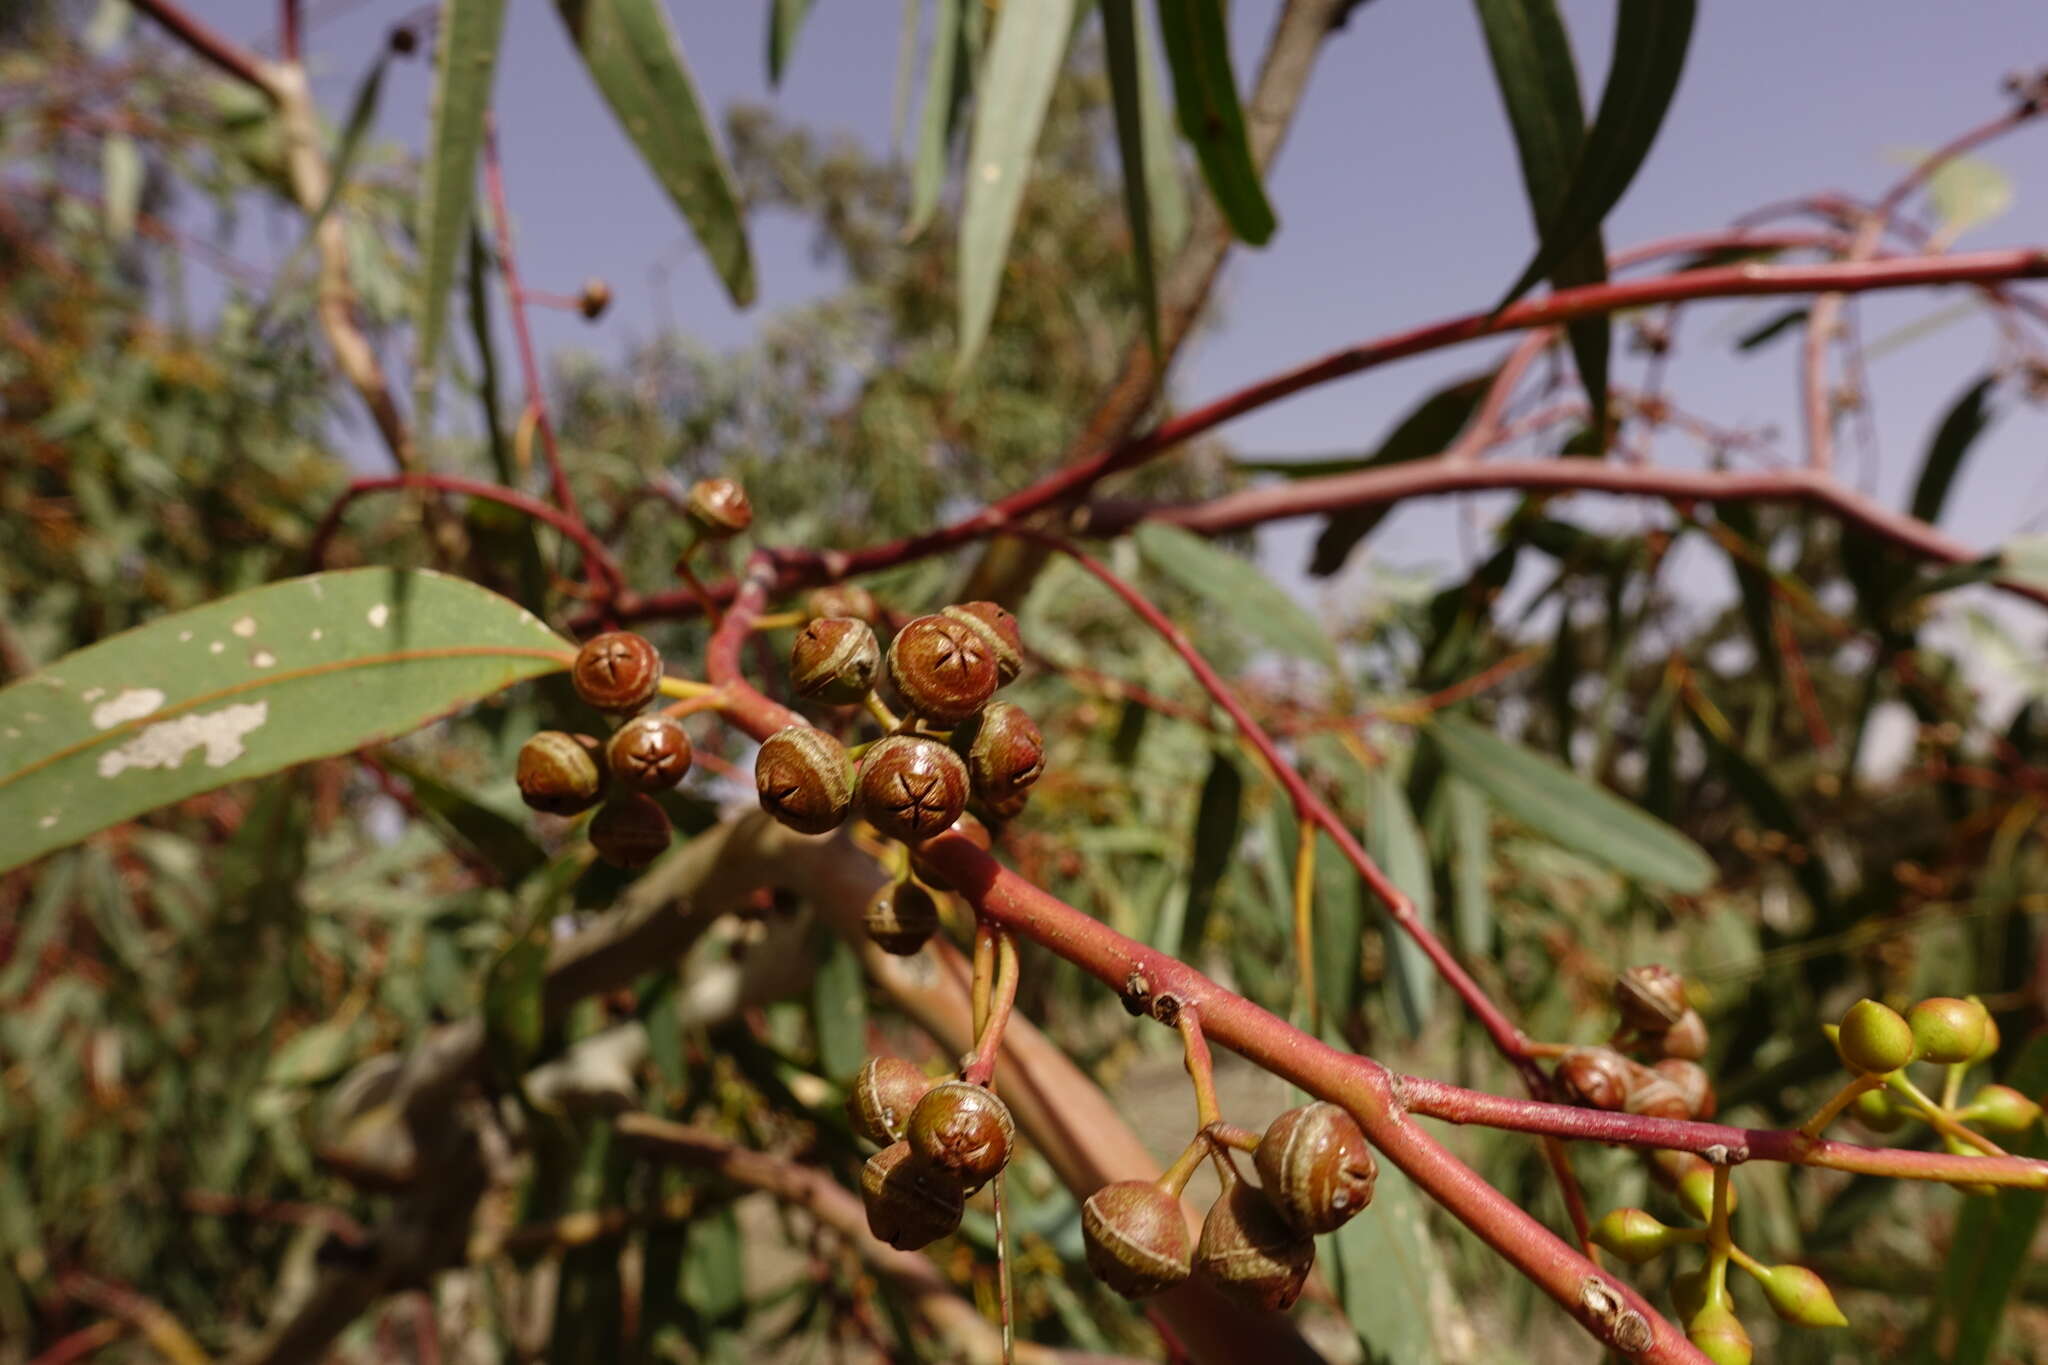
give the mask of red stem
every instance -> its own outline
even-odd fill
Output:
[[[1165,521],[1205,535],[1216,535],[1282,519],[1354,507],[1384,505],[1419,496],[1506,489],[1584,491],[1708,502],[1785,501],[1812,503],[1918,557],[1946,564],[1968,563],[1983,553],[1908,515],[1895,512],[1814,469],[1738,471],[1685,470],[1568,459],[1451,463],[1441,458],[1251,489],[1198,504],[1093,503],[1083,524],[1090,535],[1113,535],[1146,518]],[[2003,589],[2048,605],[2048,591],[2028,583],[1998,579]]]
[[[506,288],[510,314],[526,389],[526,402],[533,415],[549,470],[553,498],[559,507],[581,527],[584,523],[568,483],[545,398],[545,394],[527,315],[525,297],[519,274],[500,157],[497,148],[494,116],[485,115],[482,156],[486,193],[491,209],[497,248],[496,255]]]
[[[276,98],[262,59],[211,27],[172,0],[135,0],[135,7],[156,22],[194,53],[223,71],[242,80],[272,99]]]
[[[1385,908],[1387,914],[1419,948],[1488,1033],[1498,1051],[1514,1065],[1533,1095],[1548,1094],[1548,1080],[1531,1058],[1527,1039],[1420,919],[1410,898],[1391,881],[1357,841],[1346,823],[1314,792],[1224,681],[1161,610],[1099,560],[1061,538],[1019,527],[1017,533],[1059,550],[1115,593],[1178,653],[1207,693],[1225,710],[1289,796],[1299,817],[1325,831]]]
[[[2048,249],[2015,248],[1941,257],[1921,256],[1863,262],[1783,266],[1748,264],[1691,271],[1567,290],[1519,303],[1499,314],[1473,313],[1349,347],[1261,381],[1162,424],[1150,432],[1070,466],[951,525],[853,552],[800,551],[778,553],[776,587],[782,591],[867,573],[946,551],[1006,528],[1046,508],[1080,496],[1106,476],[1127,469],[1240,416],[1316,386],[1396,360],[1488,336],[1654,304],[1715,298],[1872,290],[2048,277]],[[676,591],[646,596],[620,615],[626,619],[690,615],[700,608],[693,593]],[[1778,245],[1772,234],[1732,232],[1679,238],[1687,251],[1722,247]],[[714,600],[727,600],[735,586],[727,582],[710,588]],[[1641,252],[1616,257],[1616,265],[1638,257]],[[1806,242],[1813,234],[1792,234]]]
[[[422,488],[480,498],[514,508],[556,529],[578,545],[592,569],[606,580],[606,594],[622,605],[628,601],[623,571],[611,554],[583,523],[531,496],[493,483],[442,474],[396,474],[355,480],[327,511],[311,537],[308,554],[311,565],[317,569],[348,505],[365,494],[408,488]]]

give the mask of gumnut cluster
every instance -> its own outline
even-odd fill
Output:
[[[1007,1167],[1015,1144],[1015,1125],[1007,1105],[986,1086],[960,1079],[936,1081],[900,1057],[874,1057],[864,1064],[847,1102],[847,1114],[854,1131],[881,1148],[863,1167],[860,1188],[870,1228],[879,1239],[901,1250],[917,1250],[958,1229],[966,1200]]]
[[[1850,1008],[1830,1033],[1844,1065],[1858,1077],[1850,1110],[1865,1126],[1888,1134],[1912,1121],[1930,1119],[1929,1106],[1952,1123],[2006,1136],[2024,1134],[2043,1118],[2043,1105],[2008,1084],[1981,1084],[1965,1102],[1961,1086],[1968,1069],[1991,1060],[2000,1048],[2000,1032],[1988,1010],[1975,998],[1932,997],[1916,1002],[1903,1014],[1878,1001],[1863,998]],[[1906,1073],[1915,1062],[1948,1068],[1957,1083],[1938,1087],[1947,1099],[1938,1104],[1915,1092]],[[1962,1154],[1975,1150],[1950,1132],[1942,1139],[1948,1150]]]
[[[1717,1100],[1711,1081],[1699,1060],[1706,1055],[1708,1036],[1702,1016],[1687,1003],[1684,978],[1661,964],[1631,966],[1616,978],[1613,996],[1621,1021],[1609,1044],[1566,1049],[1558,1062],[1554,1079],[1563,1098],[1580,1106],[1661,1118],[1708,1119],[1715,1113]]]
[[[688,772],[693,762],[692,744],[678,719],[645,709],[659,694],[665,668],[658,650],[645,637],[621,630],[595,636],[579,649],[569,674],[577,696],[615,722],[608,738],[547,729],[526,740],[517,757],[516,780],[523,799],[533,810],[569,817],[596,808],[587,830],[595,851],[607,861],[626,868],[644,866],[667,849],[671,836],[670,821],[654,794],[674,788]]]
[[[1198,1238],[1190,1235],[1177,1192],[1186,1177],[1114,1182],[1096,1191],[1083,1204],[1084,1251],[1090,1270],[1114,1291],[1130,1299],[1146,1298],[1198,1275],[1231,1298],[1265,1309],[1285,1309],[1298,1300],[1314,1262],[1314,1236],[1336,1230],[1371,1203],[1377,1172],[1375,1160],[1356,1121],[1337,1105],[1317,1102],[1285,1112],[1258,1138],[1252,1155],[1260,1185],[1243,1180],[1224,1148],[1214,1150],[1222,1190],[1204,1218]]]
[[[877,691],[885,683],[908,713],[889,733],[853,752],[830,732],[807,724],[793,724],[764,741],[755,766],[761,807],[791,829],[814,835],[830,831],[856,811],[885,836],[913,845],[953,827],[973,801],[992,818],[1009,819],[1021,812],[1044,766],[1043,736],[1026,712],[993,696],[1022,669],[1022,646],[1014,616],[992,602],[960,603],[904,623],[884,652],[875,634],[873,601],[854,588],[813,596],[813,616],[800,630],[791,653],[792,688],[802,697],[832,705],[863,705],[890,719]]]

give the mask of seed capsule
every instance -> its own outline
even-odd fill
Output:
[[[606,861],[620,867],[637,868],[651,862],[668,848],[672,836],[667,814],[651,797],[637,793],[619,793],[606,802],[592,818],[588,832],[593,849]]]
[[[1638,1031],[1647,1034],[1661,1033],[1677,1021],[1687,1008],[1683,977],[1662,964],[1645,964],[1629,968],[1617,977],[1614,988],[1614,1000],[1624,1022]]]
[[[914,1152],[923,1160],[953,1175],[970,1195],[1007,1166],[1014,1145],[1015,1129],[1009,1107],[984,1086],[958,1080],[938,1083],[917,1103],[904,1133]]]
[[[1710,1079],[1704,1068],[1695,1062],[1677,1058],[1666,1058],[1655,1063],[1651,1070],[1673,1085],[1684,1101],[1686,1113],[1682,1116],[1697,1120],[1712,1118],[1717,1108],[1717,1097]]]
[[[1706,1055],[1708,1044],[1708,1031],[1703,1019],[1696,1009],[1687,1008],[1663,1034],[1652,1036],[1656,1049],[1662,1057],[1698,1061]]]
[[[601,634],[582,645],[571,667],[571,682],[578,695],[588,704],[600,710],[617,714],[634,713],[657,695],[664,671],[661,655],[647,638],[632,632],[618,631]]]
[[[1839,1053],[1851,1069],[1868,1074],[1886,1074],[1907,1065],[1915,1058],[1916,1046],[1915,1033],[1904,1017],[1879,1002],[1866,998],[1857,1002],[1843,1017],[1836,1040]]]
[[[913,1064],[901,1058],[880,1056],[869,1059],[863,1066],[847,1099],[847,1115],[856,1133],[884,1148],[903,1139],[910,1115],[934,1082]]]
[[[607,282],[600,278],[592,277],[586,280],[578,296],[578,308],[584,318],[593,321],[599,318],[607,309],[612,299],[612,292]]]
[[[876,742],[864,756],[859,767],[858,792],[863,813],[884,835],[912,843],[934,836],[949,827],[964,812],[969,788],[968,771],[960,758],[939,741],[921,736],[893,735]]]
[[[1959,1064],[1973,1061],[1982,1045],[1989,1014],[1982,1004],[1972,1000],[1937,997],[1919,1001],[1906,1013],[1920,1059],[1939,1064]]]
[[[1229,1178],[1226,1189],[1206,1215],[1194,1258],[1193,1267],[1228,1295],[1253,1306],[1274,1310],[1285,1310],[1298,1299],[1314,1260],[1313,1238],[1292,1229],[1260,1191],[1241,1180]]]
[[[752,523],[753,513],[747,494],[737,481],[726,477],[712,477],[697,481],[689,491],[686,506],[690,519],[707,538],[722,539],[746,531]]]
[[[1605,1047],[1584,1047],[1568,1050],[1558,1064],[1555,1077],[1570,1103],[1611,1111],[1624,1110],[1632,1085],[1628,1061],[1613,1049]]]
[[[1378,1168],[1372,1152],[1352,1115],[1333,1103],[1316,1102],[1287,1111],[1271,1122],[1253,1154],[1264,1192],[1285,1221],[1302,1233],[1314,1235],[1335,1231],[1372,1202]]]
[[[940,924],[937,906],[930,893],[914,882],[892,882],[879,889],[869,901],[864,916],[864,927],[870,939],[885,952],[899,956],[914,956],[931,938]]]
[[[865,622],[848,617],[814,619],[799,630],[791,655],[791,682],[799,695],[837,704],[859,703],[873,687],[880,661],[880,650],[873,631]]]
[[[964,757],[974,792],[992,807],[1001,807],[1026,796],[1044,770],[1043,736],[1026,711],[1011,702],[991,701],[985,710],[954,732],[952,746]]]
[[[892,641],[887,657],[889,678],[911,711],[942,725],[955,725],[970,718],[986,704],[996,689],[998,676],[994,654],[974,629],[941,615],[928,615],[908,622]]]
[[[1014,615],[995,602],[976,601],[944,607],[942,615],[966,625],[980,636],[995,658],[999,687],[1007,685],[1020,674],[1023,660],[1021,635]]]
[[[607,765],[620,784],[637,791],[652,792],[673,788],[689,772],[693,759],[692,745],[681,723],[673,717],[652,714],[633,717],[617,730],[606,745]]]
[[[865,589],[853,584],[835,584],[814,590],[806,599],[806,612],[812,618],[841,617],[853,618],[872,624],[880,619],[881,613],[875,598]]]
[[[1190,1238],[1178,1200],[1151,1181],[1115,1181],[1094,1192],[1082,1205],[1085,1259],[1091,1271],[1117,1294],[1133,1300],[1156,1294],[1189,1278],[1193,1264]]]
[[[1624,1111],[1634,1115],[1682,1120],[1692,1117],[1686,1097],[1672,1081],[1653,1071],[1631,1063]]]
[[[840,825],[851,806],[854,784],[854,767],[843,745],[826,733],[808,726],[792,724],[763,742],[756,761],[757,790],[762,808],[786,826],[805,834],[822,834]]]
[[[605,788],[605,774],[596,757],[596,740],[559,731],[541,731],[530,737],[520,749],[516,767],[516,781],[524,802],[535,810],[558,815],[575,815],[597,804]]]
[[[870,1229],[878,1239],[900,1250],[918,1250],[956,1230],[964,1210],[964,1193],[956,1178],[918,1159],[906,1141],[898,1141],[866,1160],[861,1177],[862,1197]]]

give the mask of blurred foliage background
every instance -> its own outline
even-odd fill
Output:
[[[1178,614],[1341,809],[1377,832],[1411,811],[1427,854],[1417,886],[1463,956],[1535,1037],[1603,1038],[1613,971],[1657,959],[1688,973],[1710,1025],[1725,1118],[1767,1128],[1798,1122],[1839,1075],[1819,1025],[1857,997],[1981,992],[2005,1029],[1994,1071],[2041,1090],[2043,712],[1989,725],[1958,653],[2022,648],[1986,613],[1941,636],[1927,576],[1822,517],[1740,506],[1615,530],[1533,497],[1497,522],[1470,578],[1434,583],[1358,554],[1321,599],[1333,655],[1276,649],[1271,631],[1128,542],[1112,556]],[[317,1159],[323,1102],[350,1068],[477,1009],[485,969],[535,915],[589,917],[619,894],[619,874],[567,875],[558,830],[534,831],[510,783],[510,754],[533,728],[577,719],[567,688],[542,684],[384,748],[196,798],[0,878],[0,1362],[31,1361],[141,1293],[210,1353],[246,1343],[381,1207]],[[280,134],[260,99],[83,7],[31,4],[0,14],[0,657],[7,679],[148,618],[303,569],[313,525],[353,474],[337,437],[354,408],[319,349],[310,258],[272,279],[237,271],[221,308],[189,308],[184,278],[218,226],[281,195]],[[708,472],[745,482],[765,541],[841,546],[909,532],[1028,483],[1061,456],[1140,331],[1100,53],[1084,41],[1056,92],[983,364],[956,390],[953,232],[902,240],[907,172],[758,108],[732,111],[724,135],[745,204],[803,216],[847,284],[725,353],[663,335],[618,363],[578,354],[553,359],[554,416],[581,501],[636,583],[668,579],[681,489]],[[902,1311],[839,1242],[759,1198],[633,1161],[596,1115],[570,1112],[543,1129],[503,1217],[531,1235],[432,1289],[433,1358],[402,1295],[342,1338],[345,1359],[863,1359],[918,1351]],[[1288,928],[1294,817],[1170,654],[1079,570],[1052,564],[1020,605],[1036,664],[1016,692],[1049,737],[1049,775],[1002,851],[1047,889],[1285,1014],[1294,998]],[[915,1057],[931,1047],[869,1001],[849,957],[796,906],[764,903],[722,925],[682,966],[578,1007],[545,1054],[639,1020],[647,1045],[616,1083],[638,1106],[784,1146],[848,1179],[861,1155],[840,1117],[850,1017]],[[1930,1325],[1971,1293],[1942,1277],[1953,1248],[1993,1236],[1995,1213],[1955,1191],[1753,1166],[1739,1174],[1747,1246],[1824,1269],[1856,1325],[1848,1338],[1751,1328],[1766,1359],[1961,1358]],[[1710,852],[1720,878],[1705,895],[1657,895],[1559,837],[1465,798],[1419,720],[1440,710],[1478,716],[1670,821]],[[1316,910],[1326,1031],[1402,1070],[1498,1089],[1512,1082],[1446,994],[1420,984],[1335,856],[1324,856]],[[1428,1212],[1360,1255],[1398,1255],[1441,1306],[1418,1360],[1587,1360],[1585,1340],[1445,1219]],[[1156,1356],[1157,1333],[1082,1269],[1075,1202],[1029,1157],[1015,1175],[1020,1337]],[[1070,968],[1031,952],[1021,1008],[1119,1097],[1162,1152],[1187,1113],[1174,1050]],[[353,511],[331,562],[442,562],[561,622],[577,609],[552,536],[481,503],[462,511],[460,560],[422,532],[414,505],[389,499]],[[498,293],[471,278],[446,408],[473,414],[433,447],[434,468],[533,486],[533,455],[488,318]],[[415,273],[409,158],[371,145],[342,196],[365,328],[396,333]],[[1380,1358],[1408,1305],[1366,1278],[1375,1261],[1346,1268],[1301,1313],[1332,1359]],[[1535,1144],[1474,1129],[1447,1140],[1554,1227],[1564,1214]],[[712,728],[676,811],[697,830],[746,793],[744,747]],[[1200,497],[1248,477],[1205,441],[1131,481],[1140,495]],[[1578,1162],[1595,1207],[1670,1207],[1629,1153],[1588,1149]],[[2047,1282],[2028,1263],[1997,1359],[2048,1359]],[[892,571],[870,586],[904,614],[942,603],[972,557]],[[992,1232],[980,1212],[937,1264],[977,1302],[993,1295]],[[1731,558],[1740,598],[1704,604],[1668,566],[1682,546]],[[703,987],[776,954],[785,969],[734,1007],[707,1007]],[[1892,762],[1859,763],[1873,716],[1906,708],[1914,733]],[[1288,1098],[1233,1068],[1225,1095],[1277,1110]],[[697,626],[653,626],[672,661],[698,656]],[[94,1358],[149,1360],[163,1342],[139,1331]],[[548,1223],[578,1210],[619,1215],[568,1237]],[[1484,674],[1475,694],[1419,709],[1416,701]],[[2010,407],[2021,385],[2003,379],[1981,397]],[[1623,432],[1648,437],[1656,415],[1635,408]]]

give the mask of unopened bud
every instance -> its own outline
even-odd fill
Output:
[[[1847,1320],[1840,1310],[1828,1287],[1818,1274],[1804,1266],[1785,1264],[1769,1268],[1757,1278],[1774,1312],[1785,1321],[1807,1327],[1839,1327],[1847,1325]]]
[[[1646,1211],[1638,1208],[1618,1208],[1604,1215],[1592,1229],[1592,1240],[1598,1245],[1629,1264],[1640,1265],[1648,1262],[1685,1238],[1679,1230],[1662,1223]]]

